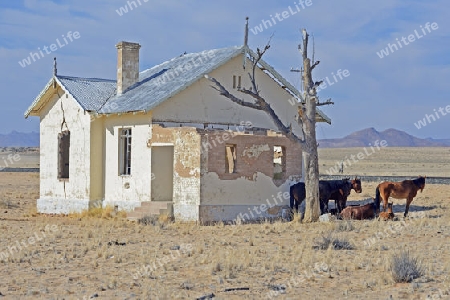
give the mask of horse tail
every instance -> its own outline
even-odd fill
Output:
[[[380,195],[379,186],[377,186],[376,190],[375,201],[376,207],[379,211],[380,207],[380,201],[381,203]]]
[[[293,209],[295,204],[294,191],[294,186],[296,185],[292,185],[291,187],[290,185],[290,208]]]

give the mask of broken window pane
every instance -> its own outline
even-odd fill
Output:
[[[69,178],[69,170],[70,148],[70,132],[68,131],[64,131],[58,135],[58,178],[67,179]]]
[[[286,162],[285,147],[281,146],[274,146],[273,150],[273,154],[274,174],[274,179],[283,179],[286,167]]]
[[[235,173],[236,169],[236,145],[226,145],[226,160],[225,158],[226,165],[225,172],[228,173]]]

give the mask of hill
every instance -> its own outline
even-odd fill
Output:
[[[15,131],[10,132],[12,133],[6,134],[0,134],[0,147],[39,147],[39,133],[35,132],[28,133],[24,133]]]
[[[360,147],[364,147],[374,143],[377,140],[386,140],[389,147],[441,147],[450,146],[450,139],[433,139],[431,138],[423,139],[415,137],[403,131],[394,129],[390,129],[380,132],[373,128],[367,128],[350,134],[342,138],[328,139],[322,139],[318,140],[320,148],[337,148]],[[39,133],[37,132],[25,133],[13,131],[8,134],[0,134],[0,147],[39,147]]]
[[[342,138],[330,139],[322,139],[318,141],[321,148],[338,148],[359,147],[363,147],[371,145],[377,140],[386,140],[389,147],[441,147],[450,146],[450,140],[441,139],[439,140],[435,140],[430,138],[426,139],[417,138],[403,131],[392,129],[388,129],[379,133],[375,128],[367,128],[350,134]]]

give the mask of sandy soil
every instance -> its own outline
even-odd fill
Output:
[[[193,299],[213,293],[217,299],[438,299],[450,299],[450,213],[450,186],[429,184],[413,201],[408,219],[402,218],[405,200],[394,200],[394,209],[399,221],[334,221],[326,223],[302,224],[297,217],[294,221],[231,226],[200,226],[196,224],[166,223],[145,226],[130,222],[118,216],[103,218],[84,215],[64,217],[38,215],[35,208],[39,179],[37,173],[0,173],[0,291],[4,299],[88,299],[92,297],[103,299]],[[409,283],[394,283],[390,270],[392,255],[408,248],[412,256],[417,257],[423,268],[423,275]],[[313,247],[329,234],[352,245],[354,250],[317,250]],[[437,156],[434,160],[427,158],[428,149],[410,154],[432,169],[438,169],[443,157]],[[374,195],[376,183],[363,183],[363,194],[351,194],[350,200],[360,200]],[[388,161],[392,155],[386,152],[378,157],[378,164],[388,164],[395,169],[402,170],[395,162]]]
[[[420,175],[444,177],[450,176],[450,147],[434,148],[436,147],[424,148],[406,148],[384,147],[376,148],[367,147],[365,148],[331,148],[323,149],[319,148],[319,166],[321,174],[337,174],[338,169],[336,168],[342,160],[347,163],[344,169],[344,174],[372,175],[407,176],[416,176]],[[360,158],[358,160],[358,153]]]
[[[14,152],[12,148],[0,148],[0,168],[39,168],[39,157],[40,153],[38,148],[16,148]]]

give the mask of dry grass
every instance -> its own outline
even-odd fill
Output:
[[[412,203],[409,219],[402,219],[405,200],[394,200],[394,213],[399,217],[399,221],[336,221],[329,223],[302,224],[298,215],[294,215],[294,221],[231,226],[220,223],[210,226],[201,226],[195,223],[171,222],[163,217],[156,222],[165,226],[148,226],[127,221],[123,216],[113,215],[113,209],[98,210],[71,217],[38,215],[35,211],[39,188],[37,174],[0,173],[0,199],[10,201],[6,208],[1,207],[0,272],[3,276],[0,291],[8,299],[84,299],[97,294],[99,299],[192,299],[214,293],[218,299],[264,299],[276,292],[278,299],[390,299],[424,299],[428,296],[439,295],[443,298],[448,297],[450,262],[450,198],[450,185],[427,185],[423,193],[419,193]],[[408,283],[396,283],[392,275],[392,255],[408,249],[414,257],[419,256],[424,274]],[[313,249],[317,240],[329,234],[354,246],[354,250]],[[350,201],[373,196],[376,184],[363,182],[363,194],[351,194]],[[38,235],[39,239],[29,244],[28,238]],[[11,251],[18,243],[23,248]],[[9,253],[7,258],[1,257],[2,253]],[[56,231],[49,230],[54,224]]]
[[[76,218],[83,219],[90,218],[111,219],[126,218],[127,216],[126,212],[122,211],[115,211],[114,207],[110,206],[106,206],[105,208],[99,207],[95,207],[88,210],[84,210],[80,213],[72,213],[67,216],[70,218]]]

